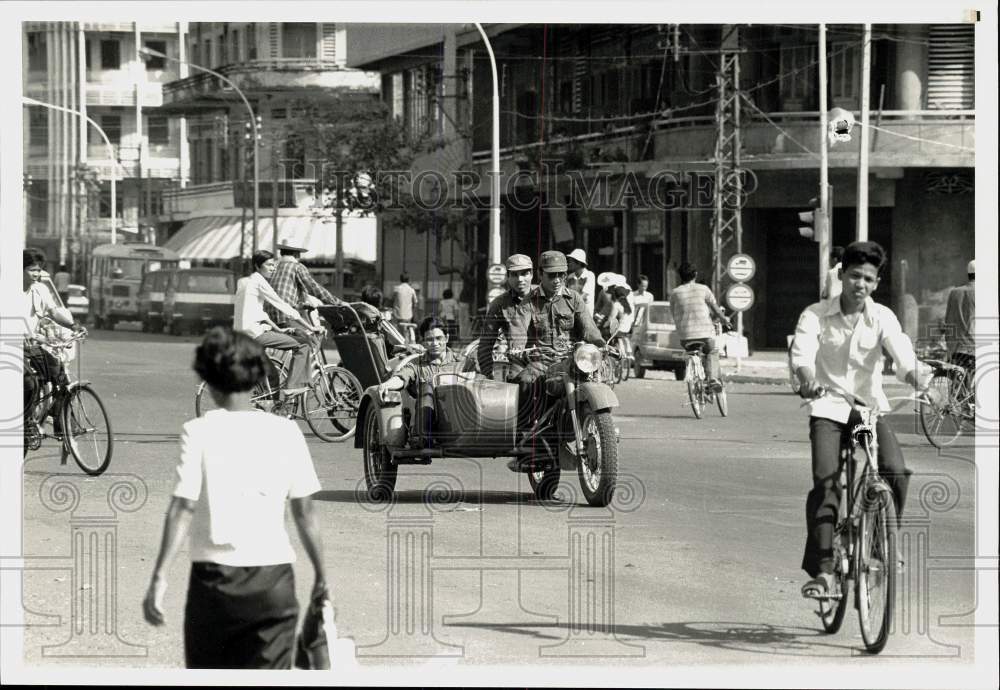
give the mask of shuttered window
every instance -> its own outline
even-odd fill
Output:
[[[337,26],[335,23],[322,23],[322,49],[321,60],[329,62],[336,62],[337,54],[336,36]]]
[[[971,109],[975,108],[974,93],[975,89],[974,76],[974,27],[971,23],[959,25],[932,25],[929,29],[928,72],[926,93],[928,109]]]
[[[291,23],[287,22],[282,24],[282,56],[289,58],[315,58],[317,54],[316,23]]]

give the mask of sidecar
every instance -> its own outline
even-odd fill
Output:
[[[539,432],[527,443],[517,434],[519,391],[518,385],[490,379],[475,371],[475,341],[463,351],[460,364],[437,374],[433,382],[435,423],[432,432],[424,437],[414,433],[417,403],[405,389],[380,391],[378,386],[419,355],[409,352],[403,344],[386,351],[384,325],[374,313],[358,313],[352,305],[319,308],[332,329],[344,366],[353,372],[366,389],[359,406],[355,447],[362,449],[364,473],[369,495],[373,500],[389,500],[394,492],[400,465],[428,465],[435,459],[450,457],[483,458],[531,458],[510,468],[526,472],[537,498],[552,499],[562,470],[578,470],[585,496],[592,505],[607,505],[612,495],[617,472],[617,437],[609,411],[618,404],[614,394],[603,385],[588,382],[577,386],[567,385],[568,394],[544,411],[536,424]],[[570,408],[584,412],[575,423]]]

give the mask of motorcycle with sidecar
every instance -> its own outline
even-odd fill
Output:
[[[422,354],[398,344],[390,358],[385,346],[386,325],[376,310],[365,310],[357,304],[321,308],[337,343],[343,365],[352,371],[366,388],[359,407],[355,446],[362,450],[365,481],[370,499],[389,500],[394,492],[400,465],[429,465],[433,460],[450,457],[481,458],[512,458],[510,468],[528,474],[529,483],[537,499],[552,499],[563,470],[577,472],[584,497],[591,506],[608,506],[615,492],[619,463],[619,440],[612,413],[619,401],[610,386],[602,380],[604,350],[588,343],[576,343],[545,372],[545,393],[534,419],[518,424],[519,385],[495,380],[475,372],[475,341],[464,349],[460,364],[436,374],[433,381],[434,430],[429,439],[414,433],[417,403],[401,383],[393,389],[379,387]],[[511,362],[526,361],[538,355],[533,349],[506,353]]]

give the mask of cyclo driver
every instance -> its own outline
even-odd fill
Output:
[[[605,343],[591,317],[585,310],[582,295],[566,288],[567,261],[565,255],[558,251],[546,251],[541,254],[539,264],[539,286],[531,286],[532,260],[523,254],[512,254],[506,261],[508,291],[495,299],[488,306],[481,331],[477,354],[480,371],[490,378],[493,373],[493,351],[499,332],[507,338],[510,362],[506,377],[508,382],[517,383],[520,389],[518,428],[528,429],[528,421],[538,419],[545,399],[545,376],[564,360],[573,342],[582,340],[602,348]]]

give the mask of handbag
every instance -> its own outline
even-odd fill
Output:
[[[332,604],[325,590],[312,599],[304,617],[301,630],[296,640],[295,667],[301,669],[330,670],[333,653],[333,645],[337,638]]]

